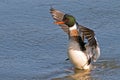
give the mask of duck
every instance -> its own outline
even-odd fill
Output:
[[[95,36],[95,34],[93,30],[83,26],[79,24],[73,16],[69,14],[67,14],[63,12],[53,8],[52,9],[51,7],[50,12],[52,16],[55,21],[54,23],[60,26],[61,29],[68,35],[69,39],[69,41],[67,51],[68,57],[71,63],[73,64],[74,68],[79,69],[86,70],[90,70],[92,66],[92,63],[97,61],[100,56],[100,49],[99,44]]]

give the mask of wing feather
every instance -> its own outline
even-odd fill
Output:
[[[94,31],[90,29],[80,25],[78,26],[81,33],[82,33],[81,36],[85,36],[83,38],[84,41],[84,38],[88,40],[87,47],[86,46],[87,50],[87,51],[89,58],[91,58],[94,62],[99,58],[100,54],[100,50],[99,45],[95,37],[95,35]]]
[[[50,12],[52,16],[55,21],[62,21],[65,14],[65,13],[62,12],[53,8],[52,9],[51,7]],[[60,29],[64,29],[62,30],[67,33],[68,35],[69,33],[68,29],[69,30],[68,26],[64,24],[63,24],[58,25],[62,28]]]

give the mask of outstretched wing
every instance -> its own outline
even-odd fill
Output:
[[[83,40],[83,42],[85,37],[88,41],[89,45],[89,46],[93,46],[96,47],[97,45],[97,43],[94,36],[95,36],[94,31],[90,29],[80,25],[78,27],[80,31],[80,33],[82,37]]]
[[[65,14],[65,13],[62,12],[53,8],[52,9],[51,7],[50,12],[52,16],[55,21],[62,21]],[[67,33],[68,34],[69,33],[68,29],[69,30],[67,25],[63,24],[58,25],[63,29],[63,31]]]
[[[95,37],[95,35],[94,31],[90,29],[80,25],[78,27],[80,31],[80,34],[84,42],[84,39],[87,39],[88,41],[87,45],[86,43],[87,52],[90,58],[92,58],[92,59],[94,62],[99,58],[100,54],[100,50],[99,45]]]

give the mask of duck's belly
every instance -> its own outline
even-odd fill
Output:
[[[90,67],[88,64],[88,60],[86,55],[81,51],[75,50],[71,49],[73,50],[69,50],[68,53],[69,58],[71,62],[76,68],[81,69],[89,69]]]

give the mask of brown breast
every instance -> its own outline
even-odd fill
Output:
[[[76,30],[71,30],[70,32],[70,36],[79,36],[79,32]]]

